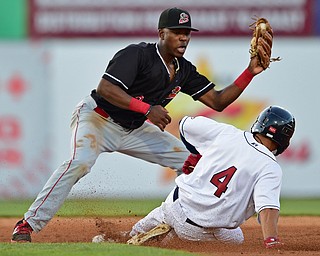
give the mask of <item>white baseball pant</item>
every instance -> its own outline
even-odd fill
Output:
[[[197,241],[213,241],[217,240],[221,242],[235,244],[239,244],[243,243],[244,239],[243,233],[240,227],[234,229],[220,228],[206,228],[197,226],[197,224],[191,224],[187,222],[187,217],[184,213],[179,201],[180,200],[173,200],[174,188],[168,196],[161,206],[156,208],[152,211],[145,217],[136,223],[133,227],[130,233],[130,236],[133,236],[139,233],[145,233],[156,226],[161,223],[166,223],[172,227],[179,238],[188,240]]]

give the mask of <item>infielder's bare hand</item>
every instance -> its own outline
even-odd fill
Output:
[[[154,124],[159,127],[161,131],[164,131],[166,127],[170,122],[171,124],[171,118],[169,115],[167,110],[160,105],[154,105],[156,106],[152,106],[152,107],[149,114],[147,116],[148,119]]]

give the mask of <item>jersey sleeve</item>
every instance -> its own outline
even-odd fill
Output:
[[[266,208],[271,208],[280,210],[280,197],[282,177],[282,172],[281,168],[277,162],[272,162],[266,166],[262,172],[261,172],[257,182],[255,185],[253,194],[255,206],[255,211],[258,213]]]
[[[140,50],[137,46],[133,45],[129,45],[129,46],[117,52],[113,58],[110,61],[103,76],[103,78],[107,80],[116,85],[118,85],[127,89],[132,85],[137,75],[141,58],[141,54]]]
[[[187,62],[187,65],[189,70],[189,74],[188,78],[186,82],[186,86],[182,88],[182,92],[187,94],[191,96],[194,100],[198,100],[200,97],[213,88],[214,88],[215,84],[210,81],[203,75],[199,73],[196,69],[196,67],[189,62]]]
[[[211,119],[201,116],[193,117],[185,116],[180,122],[179,127],[180,133],[188,143],[195,147],[195,148],[201,155],[209,147],[210,147],[217,136],[225,129],[225,125],[217,122]]]

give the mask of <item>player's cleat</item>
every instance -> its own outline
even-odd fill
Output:
[[[156,227],[145,233],[142,233],[134,236],[126,242],[128,243],[126,244],[140,245],[150,239],[164,234],[170,231],[171,229],[171,227],[169,225],[165,224],[160,224],[156,226]]]
[[[31,234],[33,230],[32,229],[28,223],[23,219],[19,221],[18,221],[14,228],[11,241],[12,243],[19,242],[31,242]]]

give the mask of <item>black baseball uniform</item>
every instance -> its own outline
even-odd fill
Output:
[[[132,44],[116,53],[112,60],[110,61],[103,78],[120,87],[130,95],[152,105],[162,105],[164,108],[180,91],[192,96],[195,101],[201,96],[214,87],[214,84],[205,77],[197,72],[195,66],[184,58],[175,58],[174,63],[176,71],[174,79],[170,81],[169,73],[165,64],[159,52],[157,44],[151,43],[141,43],[139,44]],[[146,119],[143,114],[119,108],[113,105],[101,97],[93,89],[91,95],[95,100],[98,106],[104,110],[114,121],[129,129],[135,129],[141,126]]]

